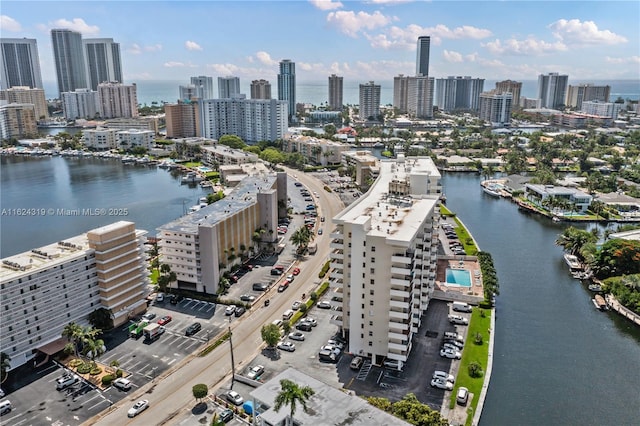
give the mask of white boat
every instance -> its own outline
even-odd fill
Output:
[[[496,197],[500,197],[503,186],[502,184],[495,181],[483,181],[485,182],[481,182],[481,187],[484,192],[491,196]]]
[[[568,266],[569,266],[570,270],[574,271],[578,271],[583,269],[582,264],[581,264],[576,256],[568,253],[565,253],[563,257]]]
[[[181,182],[184,183],[196,183],[200,182],[204,179],[195,172],[188,172],[184,177],[183,175]]]

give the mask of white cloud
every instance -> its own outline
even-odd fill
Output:
[[[416,44],[418,37],[427,35],[431,37],[431,43],[434,45],[440,45],[443,39],[480,39],[488,37],[492,34],[490,30],[466,25],[451,29],[445,25],[437,25],[434,27],[422,27],[415,24],[411,24],[403,28],[392,26],[383,33],[375,35],[367,35],[367,39],[369,40],[372,47],[388,50],[393,49],[411,50],[416,48]]]
[[[136,43],[132,44],[127,50],[128,53],[136,55],[142,53],[142,48]]]
[[[98,26],[92,25],[87,24],[82,18],[74,18],[70,21],[63,18],[49,23],[49,27],[52,29],[68,29],[79,32],[84,36],[87,35],[93,35],[97,34],[101,31]]]
[[[316,7],[316,8],[324,11],[329,10],[339,9],[343,7],[342,3],[338,1],[334,2],[331,0],[310,0],[308,1]]]
[[[357,37],[358,33],[364,30],[371,30],[388,25],[393,19],[384,15],[378,11],[376,11],[372,14],[360,11],[361,12],[356,13],[352,11],[339,11],[335,12],[330,12],[327,16],[327,22],[331,25],[337,26],[338,30],[351,37]]]
[[[228,64],[207,64],[206,67],[213,70],[218,74],[225,75],[231,75],[236,74],[239,69],[239,67],[233,64],[232,64],[226,63]]]
[[[188,40],[188,41],[185,42],[185,48],[190,51],[202,51],[203,49],[199,44],[193,41]]]
[[[617,58],[606,56],[604,60],[608,63],[617,64],[640,64],[640,56],[634,56],[621,58]]]
[[[553,31],[553,35],[560,40],[569,43],[579,45],[589,45],[598,44],[611,45],[628,42],[626,38],[607,30],[599,30],[594,21],[581,21],[577,19],[566,20],[561,19],[548,26]]]
[[[134,55],[138,55],[143,53],[143,51],[146,52],[157,52],[162,50],[162,46],[163,45],[159,44],[143,46],[138,45],[140,44],[134,43],[127,50],[127,52]]]
[[[14,32],[18,32],[22,31],[22,28],[20,23],[14,19],[6,15],[0,15],[0,27],[4,30],[2,31]]]
[[[278,61],[275,60],[271,58],[270,54],[264,51],[257,51],[255,55],[257,60],[261,63],[265,65],[273,66],[278,64]],[[253,63],[253,60],[249,61]]]
[[[185,63],[177,61],[168,61],[170,62],[166,62],[162,65],[166,68],[195,68],[196,66],[190,63]]]
[[[150,45],[144,46],[144,50],[148,52],[157,52],[162,50],[162,45],[160,44],[153,44],[155,45]]]
[[[447,62],[457,63],[459,62],[463,62],[463,58],[462,54],[459,53],[454,51],[444,50],[443,54],[444,58]]]
[[[522,40],[510,39],[503,42],[498,39],[481,45],[488,49],[491,53],[499,55],[536,56],[553,53],[567,51],[568,49],[564,43],[560,41],[549,43],[542,40],[537,40],[532,37]]]

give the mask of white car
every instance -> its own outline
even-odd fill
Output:
[[[235,305],[228,305],[226,309],[225,310],[225,314],[226,316],[230,316],[234,314],[236,309]]]
[[[333,339],[331,339],[327,341],[327,344],[330,345],[334,346],[342,350],[344,349],[344,344]]]
[[[127,379],[120,377],[122,378],[118,378],[113,382],[113,386],[121,390],[126,391],[132,388],[132,382]]]
[[[56,389],[58,390],[62,390],[76,383],[80,380],[78,376],[74,374],[66,374],[56,380]]]
[[[318,301],[317,307],[323,309],[331,309],[331,305],[329,301],[320,301],[319,303]]]
[[[288,337],[290,338],[288,339],[299,341],[303,341],[305,340],[305,336],[302,332],[298,331],[294,331],[296,332],[289,333]]]
[[[148,321],[149,322],[155,318],[156,316],[156,314],[152,313],[147,313],[142,316],[142,320]]]
[[[257,379],[264,371],[264,366],[260,365],[255,365],[257,366],[252,367],[247,375],[248,378],[253,379]]]
[[[449,322],[453,324],[464,325],[468,325],[469,323],[468,319],[459,315],[449,315],[448,318]]]
[[[446,339],[450,339],[455,340],[462,342],[464,341],[461,335],[460,335],[456,332],[445,332],[443,337]]]
[[[236,392],[232,390],[230,390],[226,392],[225,396],[228,401],[238,406],[243,404],[244,400],[242,396]]]
[[[148,408],[149,404],[148,400],[140,400],[130,409],[128,411],[128,417],[132,418],[139,414],[143,411]]]
[[[158,293],[156,296],[156,302],[164,302],[164,293]]]
[[[287,341],[283,341],[283,342],[278,343],[277,348],[282,350],[290,352],[294,352],[295,350],[295,345],[292,343]]]
[[[449,382],[449,381],[437,378],[435,378],[431,380],[431,387],[435,387],[440,389],[449,390],[449,391],[453,389],[453,383]]]
[[[462,349],[457,346],[450,343],[444,343],[442,347],[444,349],[446,349],[454,351],[462,351],[460,350]]]
[[[441,349],[440,352],[440,356],[443,357],[451,359],[461,359],[461,354],[459,351],[455,351],[450,349]]]
[[[439,379],[447,381],[454,383],[456,378],[452,375],[444,371],[440,371],[436,370],[438,371],[434,371],[432,378],[433,379]]]
[[[388,359],[383,362],[384,367],[391,369],[398,370],[400,369],[400,362],[397,360],[392,359]]]
[[[333,353],[336,357],[340,355],[341,351],[338,347],[328,344],[322,347],[321,346],[321,351],[328,351]]]
[[[302,304],[302,302],[298,301],[294,301],[292,305],[292,310],[297,311],[295,310],[299,310]]]

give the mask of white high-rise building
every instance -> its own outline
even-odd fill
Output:
[[[331,232],[330,273],[330,302],[334,310],[330,322],[339,326],[342,333],[348,339],[350,351],[355,355],[369,356],[374,364],[380,364],[386,359],[397,360],[402,367],[411,351],[413,336],[417,333],[435,287],[438,240],[436,226],[439,219],[439,200],[442,191],[440,174],[431,158],[421,157],[404,158],[401,153],[395,161],[380,161],[380,175],[366,194],[333,218],[335,229]]]
[[[95,91],[100,83],[111,82],[116,82],[123,83],[120,48],[120,44],[114,42],[112,38],[101,38],[97,39],[82,39],[84,49],[88,88]]]
[[[43,89],[42,79],[36,39],[20,38],[0,38],[0,89],[6,89],[17,86],[24,86]]]
[[[198,98],[203,99],[212,99],[215,97],[214,92],[213,82],[213,78],[209,76],[193,76],[190,80],[191,85],[196,86],[196,93]]]
[[[608,118],[617,119],[619,113],[623,106],[623,104],[615,103],[611,102],[591,101],[582,101],[582,107],[580,111],[585,114]]]
[[[83,144],[87,147],[99,151],[104,151],[121,148],[118,143],[118,129],[100,128],[94,129],[87,129],[83,131]]]
[[[64,92],[70,92],[79,89],[88,88],[86,66],[84,50],[81,33],[67,29],[52,29],[51,33],[58,88],[60,94]]]
[[[63,114],[65,118],[70,120],[81,119],[95,119],[96,115],[99,110],[98,96],[98,92],[86,89],[77,89],[71,92],[64,92],[61,94],[63,110]]]
[[[421,76],[407,77],[407,112],[411,117],[418,118],[433,118],[433,105],[435,80],[433,77]]]
[[[603,86],[598,86],[591,84],[581,84],[577,85],[568,85],[566,106],[575,108],[579,111],[582,107],[582,103],[586,101],[592,101],[609,102],[611,86],[607,85]]]
[[[444,111],[477,111],[479,107],[479,96],[483,91],[484,79],[457,76],[458,77],[450,76],[446,78],[440,78],[436,80],[436,103],[439,108]]]
[[[557,73],[550,73],[546,75],[539,75],[538,80],[538,95],[537,97],[540,101],[539,108],[562,109],[565,105],[568,81],[568,75],[561,75]]]
[[[513,94],[510,92],[505,92],[501,93],[497,90],[493,90],[488,92],[484,92],[480,94],[480,99],[479,118],[490,123],[495,126],[506,126],[510,124],[510,119],[511,115]]]
[[[137,88],[135,83],[131,84],[127,84],[108,82],[110,83],[102,83],[98,85],[98,106],[100,117],[104,119],[115,118],[130,118],[138,116]]]
[[[365,120],[369,119],[371,116],[376,121],[380,113],[380,92],[381,86],[374,83],[374,81],[369,81],[368,83],[359,85],[359,115],[360,119]]]
[[[403,114],[407,114],[408,100],[408,81],[409,77],[402,74],[394,77],[393,94],[393,107],[397,109],[399,113]]]
[[[221,99],[233,98],[240,95],[240,81],[238,77],[232,76],[228,76],[226,77],[218,77],[218,98]],[[213,99],[211,98],[203,98],[206,99]]]
[[[252,80],[250,87],[250,99],[264,99],[266,100],[271,99],[271,84],[266,80],[263,79],[259,80]]]

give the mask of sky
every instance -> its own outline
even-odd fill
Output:
[[[279,60],[289,59],[295,62],[297,81],[326,81],[327,76],[334,73],[352,81],[388,81],[398,74],[415,75],[416,39],[424,35],[431,36],[430,76],[438,78],[456,75],[488,79],[536,80],[539,74],[554,72],[568,74],[570,80],[640,79],[640,1],[428,1],[394,0],[344,1],[330,0],[232,1],[203,0],[199,1],[59,1],[2,0],[0,34],[4,38],[36,38],[44,81],[55,81],[50,32],[51,28],[68,28],[81,32],[84,38],[112,38],[121,45],[124,82],[147,80],[189,80],[189,76],[204,75],[215,77],[233,75],[243,80],[268,79],[275,86]]]

